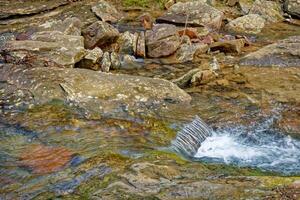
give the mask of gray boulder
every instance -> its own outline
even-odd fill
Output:
[[[286,39],[280,41],[276,43],[266,46],[259,50],[255,52],[249,54],[244,57],[240,60],[240,65],[254,66],[265,67],[271,66],[282,67],[299,67],[300,65],[300,36],[293,36]]]
[[[276,2],[277,1],[261,0],[256,0],[252,6],[249,12],[249,14],[257,14],[264,18],[265,19],[267,23],[275,23],[284,20],[283,15],[282,9],[280,3]]]
[[[259,15],[255,14],[249,14],[242,17],[237,18],[229,22],[225,27],[227,30],[227,31],[236,33],[241,34],[257,34],[261,32],[265,25],[265,19]]]
[[[298,0],[285,0],[284,5],[284,7],[285,11],[294,16],[298,18],[300,18],[300,1]]]
[[[188,25],[199,26],[204,26],[208,27],[212,29],[219,29],[221,26],[224,14],[220,11],[207,4],[202,1],[191,1],[189,2],[183,3],[181,2],[177,3],[170,7],[167,13],[161,17],[159,17],[156,21],[160,23],[170,23],[178,25],[183,25],[187,23]]]
[[[151,31],[147,31],[146,34],[146,39],[147,55],[150,57],[154,58],[165,57],[171,55],[176,52],[180,45],[180,39],[176,26],[167,24],[156,24]]]
[[[119,35],[119,31],[116,29],[111,25],[105,22],[100,21],[96,21],[98,22],[95,22],[91,25],[82,31],[82,32],[84,39],[84,44],[85,48],[90,49],[92,49],[97,46],[100,47],[105,46],[103,45],[112,43],[117,40],[117,39]]]
[[[122,16],[118,10],[115,7],[103,0],[99,0],[96,5],[92,7],[92,11],[103,21],[106,22],[110,22],[115,23],[122,18]]]
[[[87,54],[85,56],[77,65],[77,67],[81,68],[85,68],[90,69],[97,71],[100,70],[101,66],[101,60],[103,56],[103,51],[99,48],[97,47],[92,50],[87,50]]]
[[[46,66],[69,67],[74,67],[74,64],[80,61],[86,54],[84,47],[84,41],[82,36],[66,35],[61,32],[57,31],[45,31],[36,33],[31,36],[31,40],[17,41],[16,40],[7,42],[2,50],[2,52],[7,62],[12,63],[25,63],[34,66]]]

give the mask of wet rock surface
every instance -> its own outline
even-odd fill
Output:
[[[294,36],[288,38],[284,40],[278,41],[279,42],[267,46],[255,52],[251,53],[247,55],[243,58],[241,59],[240,64],[244,65],[253,66],[268,67],[266,66],[289,67],[299,67],[300,65],[299,54],[299,40],[300,40],[299,36]]]

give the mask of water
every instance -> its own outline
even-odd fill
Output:
[[[285,174],[300,174],[300,141],[292,138],[272,129],[270,120],[265,120],[267,121],[251,126],[241,126],[229,127],[218,130],[205,140],[201,145],[194,157],[202,161],[237,165],[243,167],[254,167],[264,170],[277,172]]]

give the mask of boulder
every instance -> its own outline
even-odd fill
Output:
[[[225,27],[228,31],[233,32],[239,34],[257,34],[261,32],[265,25],[265,19],[259,15],[255,14],[249,14],[242,17],[237,18],[229,22]]]
[[[100,47],[105,46],[103,45],[108,44],[112,43],[117,40],[117,39],[119,35],[119,31],[116,29],[111,25],[105,22],[99,21],[97,21],[82,31],[82,34],[84,38],[84,44],[85,48],[90,49],[92,49],[97,46]]]
[[[167,13],[156,20],[159,23],[170,23],[178,25],[182,25],[184,26],[187,22],[187,25],[198,26],[204,26],[208,27],[212,29],[219,29],[221,26],[224,14],[220,11],[203,2],[204,1],[193,1],[184,3],[181,2],[177,3],[170,7]]]
[[[285,0],[284,5],[284,10],[291,15],[296,17],[299,18],[300,18],[300,4],[299,0]]]
[[[32,103],[37,104],[46,103],[54,99],[68,102],[72,105],[81,107],[88,118],[92,113],[98,116],[123,117],[128,118],[128,115],[132,113],[149,115],[157,113],[161,114],[166,113],[170,113],[170,110],[177,109],[181,107],[189,105],[191,98],[187,93],[180,89],[174,84],[166,80],[120,74],[111,74],[84,69],[74,68],[63,69],[59,68],[47,68],[43,67],[33,68],[29,68],[19,65],[15,66],[9,65],[0,66],[0,78],[4,94],[4,97],[9,90],[17,88],[24,91],[23,95],[16,97],[21,99],[23,103],[29,101],[24,94],[34,94],[34,99]]]
[[[96,3],[98,4],[94,6],[93,5],[92,10],[102,21],[107,22],[115,23],[119,21],[122,17],[122,15],[115,7],[103,0],[101,0]]]
[[[222,52],[229,53],[235,53],[240,54],[242,49],[245,45],[245,40],[243,39],[237,39],[233,40],[227,40],[216,42],[213,43],[209,46],[211,51],[214,51],[218,50]]]
[[[96,71],[100,70],[101,66],[101,60],[103,56],[103,51],[99,48],[97,47],[92,50],[87,50],[87,54],[85,56],[76,66],[80,68],[84,68],[91,69]]]
[[[299,67],[300,65],[300,36],[293,36],[286,39],[279,41],[276,43],[266,46],[259,50],[255,52],[249,54],[244,57],[240,60],[240,65],[255,66],[265,67],[269,66],[286,67]]]
[[[150,57],[154,58],[165,57],[173,54],[179,48],[180,44],[180,39],[176,26],[167,24],[156,24],[151,31],[147,31],[146,34],[146,39],[147,55]]]
[[[136,50],[136,54],[134,54],[138,57],[146,58],[146,49],[145,36],[145,32],[140,32],[139,36],[138,37]]]
[[[285,20],[284,19],[282,15],[284,15],[283,14],[280,3],[276,2],[277,1],[261,0],[256,0],[252,6],[249,12],[249,14],[257,14],[259,15],[265,19],[267,23],[273,23],[277,22]]]
[[[2,51],[2,53],[8,63],[24,63],[28,64],[32,66],[46,66],[69,67],[74,67],[74,64],[78,62],[85,56],[86,52],[84,48],[84,44],[83,37],[81,36],[66,35],[58,31],[45,31],[36,33],[31,36],[31,40],[17,41],[8,41]]]

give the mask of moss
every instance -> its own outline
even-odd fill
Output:
[[[172,160],[176,162],[177,164],[182,165],[189,163],[189,161],[185,160],[181,157],[174,153],[165,151],[156,150],[152,150],[148,152],[147,152],[143,158],[143,160],[162,160],[160,161]]]

